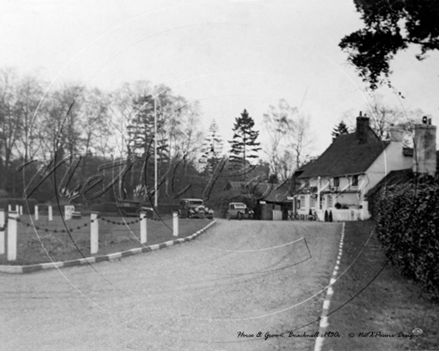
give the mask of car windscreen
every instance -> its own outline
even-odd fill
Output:
[[[246,208],[246,205],[242,204],[235,204],[235,208],[238,209],[242,209]]]
[[[190,201],[189,204],[192,205],[198,205],[196,206],[200,205],[203,205],[203,201]]]

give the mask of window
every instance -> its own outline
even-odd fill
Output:
[[[332,208],[333,206],[333,197],[329,195],[327,198],[327,208]]]
[[[333,177],[333,186],[335,187],[339,187],[340,184],[339,177],[335,177],[334,179]]]
[[[305,196],[300,196],[300,208],[305,208]]]
[[[353,177],[352,175],[352,186],[357,187],[358,185],[359,178],[358,175],[354,175]]]
[[[311,208],[315,208],[316,204],[316,200],[312,195],[310,198],[310,206]]]

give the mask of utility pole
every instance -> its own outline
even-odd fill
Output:
[[[154,206],[156,211],[157,211],[158,203],[158,189],[157,184],[158,180],[157,177],[158,173],[157,160],[157,113],[156,102],[156,98],[155,96],[153,101],[154,103],[154,157],[155,177],[155,185],[154,190],[155,188],[154,199]]]

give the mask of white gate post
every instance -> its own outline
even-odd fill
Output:
[[[38,220],[39,219],[38,206],[39,205],[35,205],[34,210],[35,221],[36,220]]]
[[[179,225],[178,221],[179,217],[178,212],[173,212],[173,236],[178,236],[179,234]]]
[[[147,214],[143,212],[141,212],[140,217],[141,217],[140,224],[140,243],[143,244],[147,242]]]
[[[5,227],[4,229],[5,223],[5,211],[2,209],[0,209],[0,254],[5,254]]]
[[[11,212],[12,211],[12,207],[9,203],[8,208],[8,212]]]
[[[18,213],[14,212],[12,212],[8,214],[8,228],[7,249],[7,259],[8,261],[12,261],[16,260],[17,254],[17,223]]]
[[[50,204],[48,207],[48,220],[51,221],[53,220],[53,216],[52,207]]]
[[[98,252],[99,246],[99,231],[98,214],[92,212],[91,217],[91,239],[90,237],[91,246],[90,244],[91,250],[91,254],[95,254]]]
[[[23,215],[23,206],[21,205],[19,206],[20,214],[21,215]]]

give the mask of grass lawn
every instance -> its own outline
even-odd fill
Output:
[[[353,351],[374,350],[438,350],[438,302],[430,302],[425,299],[419,285],[399,275],[396,268],[387,263],[387,259],[374,232],[370,240],[363,251],[345,275],[336,282],[330,306],[329,326],[326,330],[337,331],[341,334],[341,338],[325,338],[323,350]],[[343,272],[352,263],[367,241],[374,227],[374,222],[347,222],[341,266],[339,272]],[[400,332],[410,336],[415,328],[420,328],[423,333],[411,339],[404,337],[359,337],[357,333],[379,332],[383,334],[396,334]],[[348,333],[354,333],[355,337],[349,338]]]
[[[54,216],[54,220],[49,222],[46,216],[40,216],[39,220],[31,222],[29,216],[24,215],[18,224],[17,233],[17,261],[7,261],[6,254],[0,256],[0,264],[25,265],[57,261],[71,260],[114,253],[144,246],[148,246],[191,235],[202,228],[209,224],[210,220],[204,219],[179,219],[179,237],[174,237],[172,231],[173,222],[170,215],[161,217],[162,221],[147,219],[147,243],[143,245],[139,243],[140,237],[140,224],[135,217],[116,217],[102,216],[106,219],[120,224],[115,224],[99,219],[99,252],[94,255],[90,255],[90,216],[66,221],[67,229],[60,216]],[[125,220],[126,224],[121,224]]]

